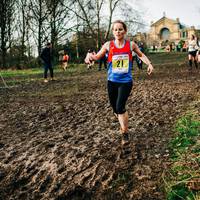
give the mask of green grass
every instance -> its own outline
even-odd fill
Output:
[[[43,67],[41,66],[40,68],[36,68],[19,70],[0,70],[1,75],[2,75],[6,82],[8,86],[14,86],[23,82],[37,81],[43,77]],[[148,56],[152,62],[155,67],[156,68],[168,67],[166,68],[174,67],[179,67],[180,65],[184,65],[187,61],[187,53],[179,52],[171,52],[167,53],[162,52],[164,53],[149,53]],[[88,74],[88,71],[85,64],[69,64],[69,67],[66,72],[62,72],[64,71],[58,66],[54,66],[54,69],[55,77],[64,76],[64,77],[78,75],[82,74],[80,75]],[[96,72],[97,70],[97,66],[94,66],[92,70],[90,70],[90,74],[92,72]],[[3,83],[0,79],[0,85],[3,85]]]
[[[162,52],[164,53],[150,53],[147,55],[150,59],[152,61],[153,65],[159,66],[166,65],[175,64],[173,63],[180,64],[185,64],[183,63],[187,62],[187,53],[183,52],[171,52],[167,53]],[[16,77],[25,76],[29,76],[38,75],[43,73],[43,67],[39,68],[37,68],[18,70],[1,70],[0,73],[1,73],[3,77],[13,77],[18,76]],[[82,73],[86,71],[87,71],[86,66],[85,64],[69,64],[69,67],[66,74],[70,74],[71,75],[75,73]],[[55,73],[63,72],[62,71],[62,70],[59,66],[55,66],[54,69]],[[96,69],[98,68],[96,67],[95,67]]]
[[[3,77],[8,77],[19,76],[23,76],[30,75],[39,74],[41,73],[41,69],[37,68],[32,68],[34,69],[19,70],[1,70],[1,73]]]
[[[0,70],[1,75],[2,75],[6,82],[8,86],[14,86],[23,82],[37,81],[43,77],[43,67],[41,66],[40,68],[36,68],[19,70],[10,70],[12,69],[6,70]],[[164,53],[150,53],[147,55],[150,59],[155,67],[156,68],[160,68],[164,67],[166,68],[175,67],[175,68],[185,64],[187,61],[187,53],[179,52],[173,52],[167,53],[162,52]],[[81,75],[88,74],[88,71],[85,64],[69,64],[69,67],[66,72],[62,72],[64,71],[58,66],[54,66],[54,70],[55,76],[59,78],[61,75],[65,77],[77,75]],[[97,70],[97,66],[94,66],[92,70],[90,70],[90,74],[92,72],[96,72]],[[3,83],[0,78],[0,85],[3,85]],[[135,64],[134,62],[134,66],[135,68]],[[98,64],[97,62],[96,65]]]
[[[43,79],[43,68],[41,67],[42,68],[37,68],[18,70],[0,70],[0,72],[5,81],[8,86],[15,86],[23,82],[27,83],[33,81],[37,81]],[[55,66],[54,69],[54,73],[56,78],[60,79],[60,76],[65,77],[75,76],[79,75],[83,75],[88,73],[88,71],[86,67],[86,65],[82,64],[77,65],[75,64],[70,64],[66,71],[63,71],[60,66]],[[3,83],[0,78],[0,85],[3,85]],[[93,69],[89,71],[92,72],[95,70]]]
[[[40,68],[25,69],[21,70],[1,70],[0,72],[2,76],[6,78],[7,77],[13,77],[18,76],[16,77],[23,76],[38,75],[43,73],[43,69],[42,67]],[[65,74],[71,74],[79,72],[80,73],[84,71],[84,68],[87,68],[83,65],[79,65],[71,64],[67,70],[67,73]],[[60,68],[61,67],[56,66],[54,68],[54,72],[57,73],[64,71]]]
[[[178,132],[178,135],[171,141],[170,146],[172,150],[173,148],[173,158],[176,158],[187,150],[191,145],[195,145],[197,136],[200,136],[200,122],[192,119],[192,115],[187,115],[179,120],[177,123],[176,128],[176,132]]]
[[[200,143],[199,145],[200,137],[200,122],[198,116],[194,116],[193,114],[188,114],[177,121],[175,132],[177,133],[175,138],[171,140],[170,144],[171,154],[171,158],[172,164],[170,169],[166,173],[163,178],[165,183],[165,187],[167,192],[167,200],[199,200],[200,198],[200,194],[198,190],[196,190],[194,186],[192,188],[191,185],[192,183],[200,184],[200,172],[199,168],[200,154]]]
[[[187,62],[188,56],[187,57],[187,52],[172,52],[166,53],[167,52],[163,53],[151,53],[147,55],[155,66],[169,65],[178,64],[178,65],[185,64]]]
[[[186,187],[184,183],[180,183],[182,184],[175,185],[171,187],[171,191],[169,193],[167,197],[168,200],[195,200],[195,197],[193,193]]]

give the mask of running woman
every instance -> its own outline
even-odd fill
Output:
[[[192,70],[192,62],[194,62],[196,68],[198,68],[197,59],[197,49],[198,51],[197,41],[194,35],[191,35],[191,37],[189,41],[188,42],[188,51],[189,67],[190,67],[189,70]]]
[[[98,60],[102,57],[108,52],[108,80],[107,84],[109,100],[112,107],[115,115],[118,119],[120,126],[120,130],[122,134],[122,142],[125,143],[129,141],[128,128],[128,113],[125,108],[126,102],[129,96],[132,89],[132,75],[131,71],[132,67],[132,51],[134,51],[147,66],[147,72],[150,76],[153,70],[153,66],[147,57],[140,51],[138,47],[135,43],[125,39],[125,36],[127,32],[127,26],[122,20],[118,20],[113,23],[112,28],[113,33],[114,37],[114,40],[106,42],[98,53],[91,56],[84,60],[87,63]]]

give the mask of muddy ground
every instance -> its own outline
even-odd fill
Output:
[[[141,73],[136,72],[133,90],[127,104],[129,115],[131,142],[129,146],[130,153],[124,153],[119,131],[119,125],[113,114],[108,102],[106,87],[106,71],[97,72],[97,70],[86,71],[81,74],[69,76],[64,73],[57,74],[58,81],[46,83],[33,79],[29,82],[23,82],[9,89],[0,89],[0,196],[1,200],[14,199],[21,200],[25,199],[60,200],[90,199],[103,200],[131,199],[136,200],[166,200],[162,176],[169,165],[169,152],[167,144],[169,140],[173,135],[173,128],[178,117],[186,111],[190,103],[194,102],[200,91],[200,71],[189,73],[185,66],[176,66],[166,67],[156,70],[153,75],[148,77],[145,72]]]

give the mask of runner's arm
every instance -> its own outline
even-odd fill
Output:
[[[99,52],[97,54],[93,54],[91,57],[91,59],[96,61],[97,60],[98,60],[105,55],[107,50],[106,51],[106,47],[103,45]]]

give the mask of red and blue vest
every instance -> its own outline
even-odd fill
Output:
[[[108,57],[108,79],[109,81],[123,83],[132,82],[132,54],[130,44],[131,46],[130,41],[125,40],[125,43],[123,47],[121,48],[117,48],[114,41],[111,41],[110,44],[109,52]]]

